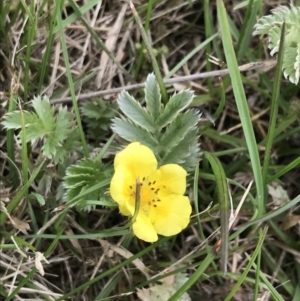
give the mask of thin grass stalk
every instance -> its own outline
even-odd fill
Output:
[[[252,225],[270,220],[275,217],[279,215],[288,210],[294,206],[296,206],[300,201],[300,195],[298,195],[298,196],[289,202],[279,208],[264,215],[259,218],[256,219],[248,222],[240,226],[237,227],[240,228],[244,228],[244,229]]]
[[[45,53],[42,59],[40,72],[38,73],[39,77],[39,82],[37,92],[39,95],[41,92],[45,77],[46,74],[49,69],[49,62],[52,49],[52,47],[54,39],[54,33],[53,35],[55,24],[57,14],[58,16],[59,11],[59,7],[57,4],[55,7],[54,5],[54,10],[53,14],[50,14],[51,18],[49,31],[47,33],[48,36],[47,41]]]
[[[26,62],[25,66],[24,75],[24,102],[27,103],[29,92],[30,68],[29,70],[31,59],[31,51],[33,39],[34,38],[36,29],[35,30],[36,25],[34,21],[34,15],[35,13],[34,8],[35,4],[34,1],[30,1],[30,9],[28,10],[27,4],[22,0],[21,1],[22,3],[24,8],[27,13],[28,17],[27,30],[26,51],[26,56],[25,62]]]
[[[145,49],[145,42],[143,41],[141,42],[141,46],[140,48],[135,70],[134,71],[134,76],[133,74],[134,79],[137,79],[142,63],[144,56],[143,50]],[[145,23],[145,31],[148,32],[150,24],[151,16],[152,16],[153,4],[153,0],[149,0],[147,6],[147,11]]]
[[[261,249],[266,235],[268,230],[268,228],[266,225],[263,230],[260,231],[259,235],[259,239],[256,247],[248,263],[244,269],[243,273],[241,274],[238,280],[234,286],[231,291],[224,300],[225,301],[230,301],[233,296],[234,296],[241,285],[244,281],[244,280],[247,275],[259,252],[261,252]]]
[[[74,10],[77,16],[83,24],[92,37],[96,42],[99,46],[108,56],[116,65],[123,73],[126,78],[131,82],[135,82],[131,75],[128,72],[120,63],[112,53],[101,39],[99,36],[88,23],[83,16],[83,13],[77,5],[73,0],[68,0],[70,4]]]
[[[259,277],[261,269],[261,258],[262,250],[260,249],[258,253],[257,259],[257,263],[255,271],[256,271],[255,276],[255,281],[253,297],[253,301],[258,300],[259,286],[260,281]],[[259,269],[259,273],[257,272]]]
[[[155,248],[160,244],[162,244],[168,240],[170,239],[166,237],[165,237],[145,248],[141,251],[131,257],[116,265],[104,272],[99,274],[99,275],[83,284],[59,298],[55,301],[63,301],[81,291],[87,287],[88,287],[111,274],[121,269],[132,262],[134,260],[146,254],[151,251]]]
[[[254,262],[252,264],[257,274],[262,280],[266,285],[268,289],[275,301],[285,301],[282,297],[277,291],[271,283],[267,278],[264,273],[263,273],[259,270],[257,273],[258,267]],[[250,256],[246,253],[247,258],[250,259]],[[258,299],[254,299],[252,300],[256,300]]]
[[[189,53],[178,63],[176,65],[164,78],[163,80],[165,81],[166,79],[170,78],[183,66],[197,53],[206,46],[218,36],[218,34],[214,34],[201,43]]]
[[[210,0],[204,0],[203,6],[204,12],[205,33],[206,40],[207,39],[213,35],[213,31],[211,15],[210,8],[211,7],[209,4]],[[214,87],[213,88],[213,83],[211,78],[208,78],[207,82],[210,95],[213,95]],[[206,61],[206,70],[207,72],[212,70],[212,64],[210,60],[209,61],[209,57],[207,56]],[[206,51],[207,55],[209,55],[213,54],[212,53],[212,48],[210,43],[206,45]]]
[[[177,291],[168,301],[175,301],[179,299],[194,283],[198,281],[205,271],[211,262],[213,261],[214,257],[212,250],[207,254],[207,255],[205,259],[201,262],[199,266],[196,270],[189,278]]]
[[[37,268],[35,267],[31,269],[31,270],[26,277],[21,280],[19,284],[13,291],[5,300],[5,301],[9,301],[24,287],[26,283],[32,279],[35,274],[37,270]],[[64,229],[61,229],[56,235],[56,237],[50,245],[44,254],[45,259],[52,251],[57,244],[58,240]],[[46,297],[45,295],[44,297]]]
[[[18,204],[22,199],[35,179],[39,173],[46,160],[44,160],[36,169],[26,183],[24,183],[23,187],[20,189],[9,203],[7,207],[7,212],[9,213],[13,212],[12,211]],[[4,212],[1,212],[0,215],[0,224],[1,224],[6,220],[7,216]]]
[[[13,186],[15,189],[20,186],[20,181],[16,164],[15,159],[15,154],[14,135],[14,131],[14,129],[7,130],[6,136],[7,138],[6,143],[7,151],[8,159],[9,157],[8,164],[10,172],[12,178]],[[8,112],[12,112],[16,110],[16,106],[17,96],[13,95],[9,98],[9,103]]]
[[[146,32],[144,28],[141,20],[132,2],[130,0],[130,4],[132,11],[132,12],[137,24],[140,31],[147,50],[150,57],[152,66],[159,86],[161,91],[163,103],[167,104],[168,98],[168,97],[166,89],[164,84],[162,75],[160,71],[160,69],[153,50]]]
[[[63,29],[61,13],[58,13],[56,17],[57,17],[57,21],[59,29],[61,45],[66,69],[66,73],[68,81],[70,92],[71,94],[73,107],[76,118],[78,128],[83,148],[83,151],[86,158],[88,157],[89,153],[82,125],[78,106],[75,93],[74,84],[72,77],[69,60],[69,57],[66,43],[65,36]],[[64,1],[60,0],[56,2],[59,7],[63,7],[63,2]]]
[[[27,183],[28,181],[28,170],[29,172],[28,163],[27,145],[26,140],[26,132],[25,121],[22,109],[20,104],[19,108],[21,117],[21,123],[22,129],[21,134],[22,152],[21,151],[22,163],[22,175],[23,183]],[[24,195],[25,197],[26,198],[27,198],[28,190],[26,190]]]

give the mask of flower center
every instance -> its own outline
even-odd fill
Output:
[[[150,212],[151,208],[155,208],[159,206],[159,202],[161,202],[158,195],[160,190],[157,185],[155,180],[151,182],[147,178],[143,177],[141,180],[140,199],[140,209],[144,214],[148,215]],[[134,185],[130,185],[129,188],[129,192],[132,197],[132,204],[135,208],[136,196],[136,182]]]

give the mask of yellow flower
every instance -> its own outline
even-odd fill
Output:
[[[171,236],[177,234],[187,227],[189,222],[192,209],[188,197],[184,196],[186,188],[186,172],[183,168],[176,164],[167,164],[157,169],[157,161],[153,152],[147,147],[136,142],[130,144],[123,150],[116,155],[114,162],[115,172],[110,185],[110,193],[112,197],[119,205],[120,212],[127,216],[134,216],[136,197],[136,183],[138,179],[141,183],[140,200],[140,206],[138,214],[132,228],[135,235],[142,240],[149,242],[155,242],[158,238],[158,234],[166,236]]]

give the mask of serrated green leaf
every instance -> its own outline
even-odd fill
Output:
[[[105,119],[112,119],[115,115],[118,109],[117,103],[113,102],[105,102],[105,101],[101,99],[97,99],[93,101],[95,102],[83,102],[81,105],[80,110],[83,116],[84,116],[90,119],[96,119],[94,120]]]
[[[21,116],[19,111],[15,111],[7,113],[4,116],[4,121],[1,122],[2,125],[7,129],[19,129],[22,127],[21,120]],[[31,124],[35,124],[38,123],[38,118],[36,114],[27,111],[23,111],[23,114],[25,122],[25,127],[27,127]]]
[[[70,134],[73,130],[72,129],[74,126],[74,122],[73,120],[74,116],[72,113],[68,112],[66,108],[60,108],[57,115],[56,120],[56,125],[58,125],[55,129],[54,135],[59,142],[63,142],[63,140],[67,139]]]
[[[185,164],[187,158],[190,157],[189,161],[191,161],[192,163],[191,156],[195,156],[194,157],[196,161],[199,159],[200,155],[200,151],[193,154],[191,153],[191,149],[192,149],[196,146],[198,146],[198,130],[195,128],[192,129],[191,128],[182,140],[181,140],[179,144],[174,147],[163,157],[161,165],[162,164],[175,163],[180,165],[184,165],[184,162]]]
[[[64,197],[65,201],[69,201],[73,199],[83,192],[91,188],[96,184],[101,181],[112,177],[112,173],[113,171],[111,166],[103,165],[90,159],[84,159],[69,167],[66,171],[66,176],[64,177],[63,186],[66,190]],[[85,195],[84,199],[80,199],[76,202],[78,209],[91,210],[92,206],[88,204],[84,205],[79,203],[84,200],[98,200],[106,191],[107,187],[103,187],[102,189],[96,189],[92,191]]]
[[[284,22],[286,27],[285,43],[284,44],[285,48],[282,68],[285,78],[288,78],[292,83],[297,84],[299,81],[300,66],[299,63],[300,59],[299,52],[299,43],[300,21],[300,7],[292,6],[289,7],[285,6],[280,6],[270,12],[273,14],[266,16],[262,17],[254,27],[255,28],[254,35],[261,34],[267,34],[269,38],[269,43],[268,48],[271,49],[270,54],[272,56],[278,52],[279,48],[280,41],[281,35],[281,30]]]
[[[157,83],[155,75],[152,73],[148,75],[145,87],[145,98],[147,106],[148,109],[152,116],[155,122],[157,120],[161,112],[161,95],[158,84]]]
[[[112,128],[119,136],[128,141],[133,142],[137,141],[151,148],[152,150],[157,144],[157,142],[153,136],[146,130],[136,125],[130,121],[124,118],[115,118],[114,120],[113,118],[113,123]]]
[[[300,43],[298,43],[297,47],[292,47],[285,49],[283,63],[283,74],[285,78],[291,80],[289,81],[295,84],[298,84],[300,75]]]
[[[272,56],[276,53],[278,52],[279,48],[281,32],[281,27],[276,27],[276,26],[272,28],[271,29],[269,32],[269,43],[268,48],[271,49],[270,55]]]
[[[157,127],[160,129],[166,126],[173,121],[175,117],[191,103],[194,95],[192,91],[187,90],[183,90],[178,93],[173,95],[168,102],[163,112],[158,119],[157,123]]]
[[[190,110],[177,116],[173,121],[167,128],[160,141],[161,145],[163,145],[165,149],[170,149],[174,147],[176,145],[184,138],[186,134],[191,128],[196,126],[199,120],[199,115],[194,111]]]
[[[153,123],[153,119],[139,103],[127,92],[123,91],[120,95],[118,99],[118,104],[120,108],[120,109],[128,118],[141,127],[151,132],[153,132],[155,128]]]
[[[56,125],[55,121],[54,112],[54,108],[50,105],[49,100],[46,96],[41,99],[40,97],[35,97],[32,102],[33,107],[40,121],[43,125],[43,128],[49,132],[53,131],[54,130]]]

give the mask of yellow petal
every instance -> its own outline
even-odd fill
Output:
[[[186,178],[187,172],[180,166],[176,164],[168,164],[161,167],[151,176],[151,180],[155,179],[157,187],[161,189],[160,190],[161,196],[165,196],[171,194],[175,194],[182,195],[185,193],[186,187]]]
[[[147,177],[155,171],[157,167],[157,161],[154,154],[151,149],[143,145],[138,142],[131,143],[123,150],[116,155],[114,162],[115,170],[118,166],[122,165],[126,166],[128,170],[132,173],[132,176],[136,179],[139,177],[141,180],[143,177]]]
[[[149,216],[152,222],[157,233],[166,236],[171,236],[177,234],[187,227],[189,223],[192,210],[189,199],[185,196],[175,195],[169,195],[169,196],[162,198],[160,202],[156,202],[157,207],[152,207]]]
[[[116,169],[110,184],[110,193],[113,200],[117,202],[120,206],[123,206],[125,202],[129,202],[133,199],[131,194],[130,193],[129,187],[130,185],[134,185],[135,181],[135,180],[132,176],[131,172],[124,166],[118,166]]]
[[[138,214],[137,218],[132,227],[134,233],[138,238],[147,242],[154,242],[158,240],[158,236],[149,218],[143,214],[141,213],[139,214]]]

